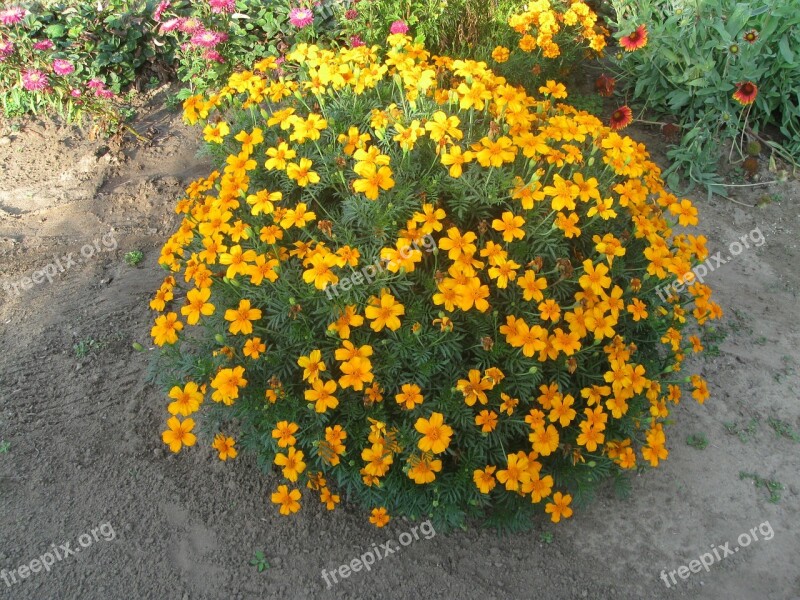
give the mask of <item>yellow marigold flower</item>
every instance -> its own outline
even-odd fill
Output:
[[[498,46],[493,49],[491,56],[498,63],[503,63],[507,62],[510,56],[510,52],[509,49],[502,46]]]
[[[462,176],[463,172],[463,165],[474,160],[475,154],[471,151],[462,152],[462,148],[457,145],[452,145],[447,152],[442,153],[440,159],[443,165],[450,167],[449,171],[449,175],[454,178],[458,178]]]
[[[389,521],[390,517],[384,507],[374,508],[371,513],[369,521],[377,527],[380,528],[384,527]]]
[[[162,441],[169,446],[172,452],[177,453],[184,446],[190,447],[196,443],[196,436],[191,431],[194,427],[195,423],[192,418],[188,418],[181,422],[178,418],[173,416],[167,422],[168,429],[162,433]]]
[[[484,470],[478,469],[473,472],[473,479],[480,492],[483,494],[488,494],[496,485],[496,481],[493,473],[497,470],[495,466],[487,465]]]
[[[253,337],[245,342],[243,349],[243,355],[254,360],[258,359],[261,354],[266,351],[266,344],[263,343],[260,337]]]
[[[192,289],[187,294],[187,298],[188,304],[181,308],[181,314],[187,317],[187,324],[192,325],[196,325],[199,321],[201,315],[206,316],[212,315],[215,311],[215,306],[208,302],[211,294],[210,288]]]
[[[254,146],[259,144],[264,141],[262,130],[256,127],[250,132],[244,131],[240,131],[234,138],[242,144],[242,152],[249,155],[254,151]]]
[[[240,389],[246,386],[248,382],[243,376],[245,371],[244,367],[239,366],[232,368],[220,369],[211,382],[211,387],[215,390],[212,394],[212,400],[229,405],[233,404],[234,400],[238,398]]]
[[[344,375],[337,381],[342,388],[352,387],[356,391],[360,391],[364,389],[364,384],[373,381],[374,375],[371,371],[371,365],[368,359],[356,357],[341,365],[340,369]]]
[[[354,305],[349,305],[345,307],[340,316],[336,321],[328,326],[328,331],[336,331],[338,336],[344,340],[350,339],[351,327],[358,327],[362,325],[365,318],[357,314],[357,307]]]
[[[280,505],[279,513],[283,515],[289,515],[299,511],[300,507],[299,501],[301,497],[301,492],[295,488],[290,491],[286,485],[280,485],[277,491],[271,495],[271,501],[276,504]]]
[[[562,99],[567,97],[566,87],[562,83],[557,83],[553,80],[547,80],[544,86],[539,87],[539,92],[545,95],[549,95],[556,99]]]
[[[305,399],[315,403],[315,411],[318,413],[323,413],[330,409],[336,408],[339,403],[338,399],[331,394],[336,391],[337,387],[336,383],[332,381],[323,382],[321,379],[317,379],[312,382],[312,390],[305,390],[304,395]]]
[[[295,445],[296,441],[294,434],[298,431],[299,427],[296,423],[285,421],[279,421],[276,425],[271,434],[277,441],[278,446],[283,448]]]
[[[461,140],[463,137],[463,132],[458,127],[460,120],[456,115],[448,116],[444,111],[436,111],[425,124],[425,128],[429,133],[429,137],[435,142],[439,142],[445,140],[450,143],[454,140]]]
[[[366,473],[374,477],[382,477],[387,473],[393,461],[393,456],[385,447],[383,443],[373,443],[371,447],[362,450],[361,457],[366,463],[364,470]]]
[[[544,194],[552,197],[551,205],[554,211],[559,211],[565,208],[573,212],[576,206],[575,199],[577,199],[580,193],[580,187],[571,181],[563,179],[560,175],[555,174],[553,180],[553,185],[544,187],[543,190]]]
[[[487,433],[491,432],[496,428],[498,421],[498,416],[496,412],[483,409],[475,418],[475,422],[476,426],[480,426],[482,432]]]
[[[310,352],[308,356],[302,356],[298,358],[297,363],[303,370],[303,380],[306,380],[312,383],[317,380],[322,372],[326,371],[326,366],[322,358],[320,350],[316,349]]]
[[[365,312],[366,317],[371,321],[370,326],[373,331],[378,332],[385,328],[395,331],[400,328],[401,324],[399,317],[405,314],[405,309],[403,305],[397,302],[395,297],[391,294],[384,291],[377,303],[366,307]]]
[[[223,143],[223,138],[230,133],[230,129],[227,123],[223,121],[221,121],[215,125],[207,124],[203,130],[204,140],[207,142],[221,144]]]
[[[411,456],[408,461],[410,465],[408,472],[408,477],[412,479],[417,484],[421,485],[433,482],[436,478],[435,473],[440,472],[442,468],[442,461],[434,458],[426,454],[422,456]]]
[[[197,384],[193,382],[189,382],[182,388],[179,386],[173,386],[170,390],[168,394],[174,401],[168,405],[168,412],[173,415],[177,415],[188,416],[197,411],[203,399],[203,394],[201,393]]]
[[[601,429],[596,428],[586,422],[581,422],[579,426],[581,431],[576,441],[579,445],[584,446],[590,452],[596,451],[598,445],[602,444],[605,437]]]
[[[283,170],[287,168],[288,161],[296,157],[297,156],[296,151],[290,148],[286,142],[280,142],[277,147],[273,147],[266,150],[266,154],[269,158],[265,163],[265,167],[269,170]]]
[[[423,402],[423,398],[420,387],[416,384],[403,384],[401,388],[401,392],[396,395],[395,399],[398,404],[408,410],[411,410]]]
[[[297,450],[293,447],[289,447],[286,456],[282,453],[276,454],[274,461],[276,465],[283,467],[283,476],[290,481],[296,482],[300,473],[306,469],[306,464],[303,460],[305,454],[301,451]]]
[[[524,218],[509,211],[505,211],[501,216],[501,219],[494,219],[492,222],[492,228],[503,233],[503,240],[509,243],[515,239],[523,239],[525,234],[521,227],[525,222]]]
[[[378,168],[374,165],[368,164],[360,170],[361,178],[353,181],[353,189],[357,192],[363,193],[369,200],[377,200],[380,190],[388,190],[394,187],[395,182],[392,176],[392,170],[386,166],[382,166]]]
[[[334,510],[336,505],[340,502],[340,496],[331,492],[329,488],[325,487],[320,490],[320,499],[322,503],[326,505],[327,510]]]
[[[232,437],[228,437],[222,434],[216,434],[212,447],[218,451],[220,460],[225,461],[230,458],[231,459],[235,458],[238,454],[236,449],[234,447],[235,441]]]
[[[473,145],[471,149],[475,151],[475,156],[479,164],[484,167],[500,167],[505,163],[514,162],[518,150],[511,139],[506,136],[501,136],[495,140],[485,137]]]
[[[438,454],[444,452],[450,443],[453,432],[452,428],[444,424],[444,417],[441,413],[435,412],[431,414],[429,420],[421,417],[415,422],[415,429],[423,436],[418,443],[418,447],[423,451]]]
[[[151,335],[156,345],[161,346],[166,344],[171,345],[175,343],[178,339],[178,333],[183,327],[183,323],[178,320],[178,315],[172,311],[156,318],[155,323],[151,330]]]
[[[533,449],[542,456],[547,456],[551,454],[558,448],[559,440],[559,433],[553,425],[548,425],[537,428],[528,436],[533,445]]]
[[[327,121],[319,115],[314,114],[310,114],[306,120],[296,116],[289,119],[294,130],[288,139],[302,143],[308,140],[314,141],[320,139],[320,132],[327,128]]]
[[[245,274],[249,263],[253,262],[257,256],[254,250],[244,250],[239,244],[231,247],[228,251],[220,253],[219,261],[221,265],[227,265],[226,277],[231,279],[240,274]]]
[[[553,502],[545,504],[545,512],[551,515],[552,522],[557,523],[563,518],[568,518],[573,515],[573,511],[569,506],[572,500],[571,495],[567,494],[565,495],[560,492],[556,492],[553,496]]]
[[[242,299],[236,309],[227,309],[224,317],[226,321],[230,321],[229,330],[234,335],[238,334],[249,335],[253,332],[253,327],[252,322],[261,319],[262,315],[262,311],[256,308],[252,308],[250,300],[246,299]]]
[[[484,405],[488,403],[488,398],[485,392],[491,390],[495,385],[493,381],[487,378],[482,378],[480,370],[475,369],[471,369],[468,374],[468,379],[464,380],[459,380],[456,384],[456,389],[463,394],[465,403],[469,406],[473,406],[477,401]]]
[[[312,161],[306,158],[300,158],[299,163],[289,163],[286,167],[286,173],[289,178],[297,182],[300,187],[305,187],[311,184],[319,183],[320,179],[319,174],[311,169],[313,165]]]
[[[302,228],[308,223],[315,220],[318,216],[313,211],[309,211],[305,202],[300,202],[295,208],[286,210],[283,217],[280,221],[280,225],[285,229],[291,228],[292,226]]]
[[[519,490],[521,484],[528,482],[531,477],[529,471],[529,462],[527,457],[523,451],[517,453],[508,455],[506,468],[497,472],[497,479],[500,483],[505,485],[506,490],[511,491],[515,491]]]

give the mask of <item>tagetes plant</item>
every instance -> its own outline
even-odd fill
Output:
[[[379,527],[395,516],[433,519],[445,526],[461,526],[468,517],[486,516],[494,523],[514,527],[536,510],[559,522],[602,478],[660,462],[668,456],[665,423],[684,383],[693,382],[693,395],[701,404],[709,394],[701,376],[678,376],[686,351],[702,349],[697,338],[684,339],[683,328],[721,316],[708,287],[695,282],[684,297],[661,302],[655,288],[706,258],[705,238],[672,230],[697,225],[697,209],[667,192],[643,145],[610,130],[595,117],[554,100],[566,96],[564,87],[549,81],[537,100],[490,71],[484,63],[430,55],[422,45],[401,34],[390,36],[387,54],[365,47],[335,51],[301,45],[280,67],[270,58],[233,77],[213,97],[192,97],[185,104],[185,119],[215,130],[221,170],[192,183],[176,208],[184,221],[162,249],[160,262],[170,273],[151,304],[158,314],[151,334],[162,350],[160,376],[170,390],[170,413],[187,419],[202,407],[213,429],[226,429],[213,442],[221,457],[235,457],[230,448],[251,452],[284,479],[271,497],[283,515],[299,510],[302,490],[333,510],[341,497],[364,506]],[[194,442],[185,423],[172,416],[163,440],[175,451]]]

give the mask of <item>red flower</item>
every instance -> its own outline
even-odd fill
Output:
[[[615,88],[616,82],[615,78],[608,76],[605,74],[601,74],[597,79],[595,83],[595,87],[599,95],[606,97],[610,97],[613,93]]]
[[[743,36],[744,41],[746,41],[752,44],[756,42],[757,41],[759,36],[758,32],[754,29],[745,33]]]
[[[737,88],[732,97],[741,104],[746,105],[753,103],[755,101],[758,91],[757,86],[751,82],[747,81],[737,83]]]
[[[612,130],[619,130],[628,126],[633,120],[632,112],[630,108],[626,106],[622,106],[613,112],[610,119],[610,126]]]
[[[640,26],[630,34],[621,38],[620,43],[626,51],[630,52],[644,47],[647,43],[647,30],[644,24]]]

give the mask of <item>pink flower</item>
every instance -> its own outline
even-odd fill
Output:
[[[213,48],[220,43],[226,41],[228,37],[227,34],[208,30],[204,30],[194,34],[190,40],[190,43],[194,45],[206,48]]]
[[[112,98],[114,97],[114,93],[112,90],[106,89],[99,89],[95,91],[95,96],[107,99]]]
[[[22,82],[25,89],[29,91],[41,91],[48,87],[48,80],[46,74],[39,70],[35,69],[29,69],[22,73]]]
[[[358,35],[355,35],[350,37],[350,45],[354,48],[366,45],[362,38]]]
[[[235,11],[235,0],[209,0],[209,4],[213,13],[231,13]]]
[[[54,44],[51,40],[47,39],[35,43],[32,47],[36,50],[44,51],[45,50],[50,50],[54,48]]]
[[[289,20],[291,24],[298,28],[303,28],[312,24],[314,19],[313,12],[308,8],[300,8],[296,7],[290,11]]]
[[[221,64],[225,62],[224,58],[222,56],[218,51],[211,49],[204,51],[203,57],[207,60],[216,62]]]
[[[105,88],[105,84],[103,81],[96,79],[91,79],[87,82],[87,86],[91,89],[103,89]]]
[[[169,8],[171,4],[170,0],[164,0],[160,2],[154,11],[153,18],[156,22],[160,22],[163,12]]]
[[[70,93],[70,96],[77,98],[81,96],[82,94],[82,92],[78,89],[72,89]]]
[[[409,29],[408,25],[402,20],[398,20],[393,22],[390,28],[390,34],[404,34],[408,33]]]
[[[13,53],[14,49],[14,45],[12,41],[6,39],[0,38],[0,63]]]
[[[162,33],[168,33],[178,29],[183,19],[177,18],[173,18],[163,22],[158,30]]]
[[[203,30],[203,23],[199,19],[192,17],[181,20],[178,27],[182,32],[192,34],[196,33]]]
[[[2,25],[9,26],[17,24],[24,18],[28,11],[21,7],[11,7],[4,10],[0,11],[0,22]]]
[[[75,68],[73,64],[69,61],[64,59],[55,59],[53,62],[53,70],[56,75],[63,76],[67,75],[74,72]]]
[[[348,20],[353,20],[357,18],[358,16],[358,11],[355,9],[348,9],[345,13],[345,18]]]

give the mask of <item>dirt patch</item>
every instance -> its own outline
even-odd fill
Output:
[[[176,457],[165,451],[160,439],[166,399],[144,382],[149,358],[130,347],[135,339],[146,344],[152,316],[146,304],[164,275],[157,263],[158,251],[176,223],[173,207],[183,187],[209,168],[198,152],[197,136],[155,98],[136,128],[154,138],[117,154],[83,138],[79,130],[34,123],[41,136],[29,131],[0,146],[0,283],[17,283],[72,253],[80,262],[18,294],[2,291],[0,310],[0,441],[11,445],[0,457],[0,569],[14,569],[67,542],[80,551],[15,584],[0,586],[12,598],[340,598],[517,598],[534,596],[551,599],[761,598],[779,600],[800,598],[800,578],[793,562],[799,551],[798,504],[800,488],[800,444],[791,434],[800,430],[798,328],[800,184],[793,182],[769,188],[775,199],[751,210],[721,199],[696,199],[711,249],[729,255],[730,244],[758,228],[766,240],[733,256],[706,278],[728,315],[707,345],[713,351],[697,365],[709,380],[712,397],[703,407],[687,400],[676,409],[669,442],[670,457],[662,467],[633,478],[629,499],[619,499],[610,489],[558,527],[542,519],[530,533],[507,536],[479,529],[420,539],[329,588],[321,575],[412,529],[401,519],[378,531],[348,507],[329,513],[310,499],[295,518],[280,517],[268,499],[276,481],[246,456],[222,465],[204,443]],[[733,549],[739,535],[767,522],[775,535],[755,542],[669,588],[658,577],[726,543]],[[782,483],[778,502],[741,472]],[[137,267],[129,267],[122,258],[130,250],[142,250],[146,259]],[[261,573],[248,562],[261,549],[272,567]],[[703,434],[708,444],[701,450],[686,443],[687,436]],[[103,537],[102,523],[110,523],[114,535]]]

